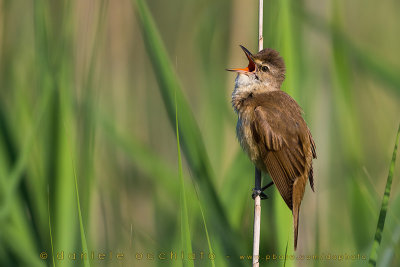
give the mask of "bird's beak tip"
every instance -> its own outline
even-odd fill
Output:
[[[247,73],[255,71],[255,67],[254,58],[250,51],[243,46],[241,45],[239,45],[244,52],[246,56],[248,59],[249,63],[247,67],[245,68],[225,69],[228,71],[243,73]]]
[[[229,71],[241,73],[247,73],[255,71],[254,57],[253,56],[247,48],[242,45],[239,45],[242,49],[246,56],[249,61],[249,65],[245,68],[231,69],[226,69],[224,70]]]

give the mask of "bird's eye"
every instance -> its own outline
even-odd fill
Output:
[[[262,68],[261,68],[263,72],[265,72],[269,71],[269,70],[268,66],[262,66]]]

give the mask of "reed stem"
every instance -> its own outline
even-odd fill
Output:
[[[254,214],[253,237],[253,267],[259,267],[259,254],[260,236],[261,214],[261,197],[256,195],[254,205]],[[263,0],[259,0],[259,24],[258,45],[258,49],[260,52],[263,48]],[[261,171],[255,168],[255,190],[261,190]]]

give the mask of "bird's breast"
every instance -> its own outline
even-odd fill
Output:
[[[253,135],[252,122],[254,119],[254,111],[248,109],[238,113],[238,120],[236,130],[238,139],[241,146],[248,155],[252,162],[256,164],[259,160],[260,155],[258,147],[254,139]]]

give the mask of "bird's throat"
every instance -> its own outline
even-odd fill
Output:
[[[265,82],[262,83],[258,80],[256,75],[252,74],[246,75],[248,74],[238,74],[235,81],[235,87],[232,93],[232,106],[237,114],[243,106],[246,99],[250,97],[256,97],[257,94],[279,90],[279,88],[272,86],[272,84]]]

